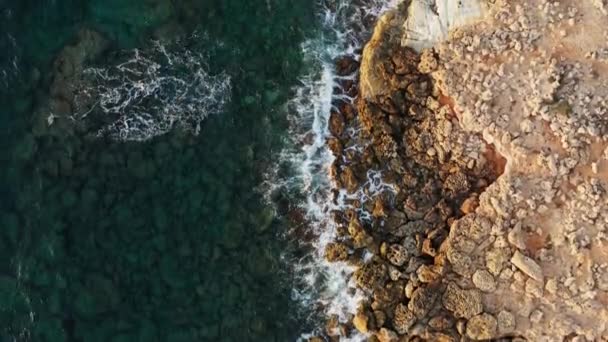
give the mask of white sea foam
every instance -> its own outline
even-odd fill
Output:
[[[293,298],[309,308],[314,308],[327,317],[336,315],[341,322],[346,322],[356,311],[358,304],[365,294],[355,288],[352,278],[355,268],[343,262],[331,263],[324,258],[325,247],[336,240],[338,227],[331,216],[332,211],[348,209],[354,199],[364,203],[382,194],[396,192],[391,185],[383,181],[381,170],[369,170],[366,181],[354,194],[340,188],[330,179],[329,170],[335,158],[325,143],[331,135],[328,124],[331,111],[337,101],[352,103],[355,99],[347,95],[336,94],[334,90],[340,88],[340,81],[358,79],[357,73],[345,76],[336,75],[335,64],[337,59],[343,57],[359,60],[362,46],[370,36],[373,23],[384,11],[397,5],[399,1],[381,0],[356,1],[348,0],[322,0],[319,4],[319,17],[322,23],[322,34],[303,43],[303,52],[311,71],[301,78],[301,84],[295,90],[295,97],[287,104],[291,125],[291,140],[282,154],[282,162],[289,165],[293,172],[287,177],[280,177],[277,170],[270,175],[271,190],[287,188],[300,194],[300,206],[305,215],[308,233],[312,230],[313,240],[302,242],[309,245],[310,253],[295,262],[295,273],[301,279],[293,288]],[[342,336],[342,341],[363,341],[365,336],[355,335],[347,338]],[[359,208],[360,219],[370,219],[370,213]],[[363,146],[348,146],[347,150],[359,154]],[[303,341],[321,331],[317,330],[301,336]],[[358,128],[352,128],[347,132],[353,136],[358,135]]]
[[[212,75],[208,72],[204,56],[178,47],[174,43],[169,50],[159,42],[155,42],[151,48],[144,50],[135,49],[125,62],[108,67],[86,69],[84,73],[83,88],[78,93],[77,103],[87,103],[90,107],[73,116],[75,120],[87,122],[101,119],[89,117],[102,114],[109,117],[110,123],[98,129],[97,136],[105,136],[122,141],[144,141],[166,133],[175,128],[197,135],[202,121],[209,115],[221,112],[230,98],[231,90],[230,77],[224,73]]]

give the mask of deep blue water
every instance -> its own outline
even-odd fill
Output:
[[[289,297],[294,274],[282,257],[291,246],[284,237],[285,223],[257,189],[282,149],[288,125],[284,108],[303,69],[301,42],[315,31],[314,1],[275,0],[0,0],[0,267],[0,341],[291,341],[310,328],[310,312]],[[65,54],[67,46],[100,47],[84,65],[122,76],[120,66],[138,53],[155,63],[160,63],[158,77],[169,76],[188,81],[229,80],[231,86],[211,97],[226,96],[224,103],[200,121],[189,119],[146,141],[121,141],[120,136],[97,133],[125,115],[145,115],[155,123],[159,116],[185,113],[199,115],[200,102],[192,101],[200,88],[180,88],[180,82],[170,81],[123,110],[107,111],[94,104],[98,97],[126,85],[132,87],[148,77],[136,76],[127,83],[87,77],[67,69],[75,55]],[[82,108],[75,107],[67,96],[75,85],[93,92]],[[83,34],[83,30],[99,33],[104,45]],[[186,56],[196,59],[196,64],[174,62]],[[154,41],[160,40],[171,58],[167,58]],[[202,69],[209,78],[195,79],[193,75]],[[165,113],[166,101],[178,108]],[[59,64],[60,56],[70,56]]]

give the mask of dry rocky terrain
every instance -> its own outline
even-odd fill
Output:
[[[330,147],[337,156],[332,172],[339,186],[354,194],[367,181],[370,170],[379,170],[390,189],[366,200],[351,200],[352,208],[334,215],[343,228],[341,239],[327,248],[329,260],[347,260],[360,266],[354,280],[368,295],[368,301],[362,303],[350,326],[329,322],[326,339],[337,340],[358,331],[374,342],[417,340],[440,341],[507,339],[535,341],[608,341],[608,192],[608,4],[600,0],[531,0],[459,1],[464,20],[455,19],[444,31],[413,37],[411,18],[432,1],[412,0],[389,12],[378,23],[361,61],[357,108],[343,106],[341,111],[332,114]],[[442,16],[442,5],[429,7],[428,20]],[[360,212],[370,213],[362,220]]]

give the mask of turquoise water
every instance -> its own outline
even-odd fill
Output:
[[[315,32],[315,5],[312,1],[286,0],[22,0],[0,0],[0,129],[0,321],[0,341],[291,341],[312,327],[311,313],[290,297],[295,274],[284,257],[292,247],[284,236],[286,224],[257,190],[282,149],[288,124],[284,109],[303,70],[301,42]],[[49,110],[50,89],[64,89],[56,84],[54,61],[65,46],[77,43],[78,32],[84,29],[98,31],[108,43],[103,52],[87,64],[110,71],[133,56],[135,47],[162,65],[161,76],[171,72],[187,80],[193,72],[186,63],[171,69],[152,41],[160,39],[174,56],[199,56],[200,66],[211,76],[230,80],[229,98],[219,109],[191,127],[199,126],[192,132],[175,127],[146,141],[123,141],[110,134],[94,134],[121,114],[106,113],[96,106],[85,120],[74,120],[78,107],[61,113]],[[150,109],[158,99],[150,95],[128,110]],[[170,85],[166,94],[177,93]],[[101,82],[108,89],[117,85]],[[183,100],[179,105],[197,103]]]

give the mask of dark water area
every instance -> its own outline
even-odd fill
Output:
[[[286,226],[257,190],[265,172],[281,150],[287,131],[284,105],[304,68],[300,43],[315,30],[314,1],[277,0],[0,0],[0,255],[0,341],[293,341],[307,328],[310,313],[289,298],[293,275],[284,256],[289,247],[282,235]],[[68,45],[97,44],[81,32],[98,32],[105,41],[104,49],[85,63],[101,68],[122,64],[134,48],[159,54],[159,50],[150,50],[154,39],[203,59],[208,73],[230,77],[230,99],[220,112],[202,120],[197,136],[176,128],[144,142],[118,141],[109,136],[92,137],[89,126],[70,123],[79,108],[60,106],[63,88],[71,85],[57,82],[57,58]],[[148,99],[137,104],[139,110],[149,104]]]

